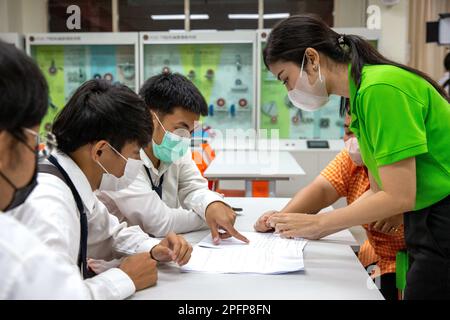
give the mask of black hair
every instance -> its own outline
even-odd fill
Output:
[[[6,130],[19,139],[24,140],[23,128],[29,128],[40,124],[48,109],[48,88],[46,80],[38,67],[32,59],[12,45],[4,42],[0,41],[0,131]]]
[[[348,112],[349,116],[351,114],[350,107],[350,102],[349,104],[350,99],[349,98],[341,97],[340,103],[340,107],[339,112],[340,117],[345,117]]]
[[[361,81],[361,76],[364,65],[390,65],[398,67],[418,75],[427,80],[448,102],[450,98],[447,93],[439,84],[424,73],[418,70],[388,59],[381,54],[368,42],[360,36],[352,35],[341,35],[332,30],[329,26],[318,17],[314,15],[295,15],[281,21],[272,30],[263,53],[264,62],[267,67],[271,64],[280,61],[292,62],[300,65],[303,56],[307,48],[313,48],[322,53],[337,63],[351,63],[351,75],[357,86],[359,88]]]
[[[449,52],[444,59],[444,66],[446,71],[450,71],[450,52]]]
[[[143,100],[129,88],[120,84],[113,84],[105,80],[89,80],[78,88],[65,106],[57,116],[53,125],[52,131],[56,137],[59,150],[68,153],[73,152],[83,145],[101,140],[106,140],[120,152],[126,142],[137,142],[141,147],[145,146],[150,142],[153,132],[153,126],[150,114]]]
[[[444,60],[444,66],[446,70],[446,71],[450,72],[450,51],[446,56]],[[445,90],[446,87],[450,96],[450,75],[449,78],[444,82],[442,86]]]
[[[202,116],[208,116],[208,111],[207,104],[203,96],[195,85],[188,79],[181,74],[165,72],[151,77],[145,82],[140,90],[140,94],[143,98],[147,106],[153,111],[157,111],[164,115],[173,113],[173,112],[176,107],[180,107],[186,110]]]

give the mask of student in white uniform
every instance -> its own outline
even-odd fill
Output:
[[[121,85],[113,85],[103,80],[90,80],[78,88],[54,122],[52,131],[56,138],[58,150],[52,153],[47,162],[39,165],[38,185],[22,207],[12,212],[15,217],[30,228],[45,243],[73,266],[78,265],[93,297],[97,299],[124,299],[138,290],[154,285],[157,277],[156,264],[154,260],[162,262],[174,261],[183,266],[189,260],[192,248],[181,236],[170,233],[161,241],[151,238],[137,226],[127,227],[126,223],[120,223],[94,195],[94,191],[99,189],[117,190],[128,186],[142,166],[142,162],[138,160],[140,148],[150,141],[152,129],[151,119],[143,100],[129,88]],[[95,276],[86,263],[89,258],[98,261],[118,261],[100,266],[96,262],[94,271],[101,272]],[[131,255],[129,259],[118,260]]]
[[[206,179],[202,177],[189,151],[191,133],[200,116],[208,114],[206,101],[194,84],[182,75],[174,73],[164,73],[152,77],[145,82],[140,92],[153,117],[154,130],[152,140],[148,146],[140,150],[140,157],[144,163],[136,180],[127,188],[117,192],[103,191],[97,195],[111,211],[121,219],[133,225],[139,225],[145,232],[159,237],[170,231],[183,233],[200,229],[209,225],[214,242],[219,243],[221,238],[226,238],[232,236],[243,241],[249,241],[234,228],[236,214],[224,201],[220,195],[209,190]]]
[[[39,125],[47,110],[48,104],[48,91],[46,81],[38,68],[32,60],[13,46],[0,41],[0,227],[0,300],[9,299],[85,299],[90,297],[89,291],[84,284],[77,269],[52,252],[33,235],[30,230],[11,217],[3,212],[14,209],[25,201],[36,185],[36,169]]]

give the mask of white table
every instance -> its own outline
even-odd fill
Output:
[[[158,282],[156,286],[136,293],[131,299],[204,300],[210,299],[231,300],[253,299],[257,300],[342,299],[368,299],[381,300],[382,296],[346,241],[351,241],[345,233],[337,236],[329,236],[328,240],[310,241],[304,249],[304,257],[305,271],[279,275],[229,274],[182,273],[176,265],[163,265],[159,266]],[[243,208],[243,215],[237,216],[236,227],[242,231],[251,231],[256,218],[264,211],[271,209],[279,209],[289,200],[280,198],[227,198],[231,205]],[[186,238],[192,243],[196,243],[208,234],[208,230],[204,230],[186,234]]]
[[[288,180],[298,176],[305,175],[304,171],[294,158],[288,151],[240,150],[231,151],[227,150],[218,152],[215,158],[204,172],[204,176],[209,179],[218,180],[245,180],[246,197],[252,197],[252,181],[259,180],[269,181],[269,193],[271,197],[276,197],[276,180]]]

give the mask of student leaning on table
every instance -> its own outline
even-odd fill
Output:
[[[128,87],[120,84],[112,84],[105,80],[89,80],[77,89],[54,121],[52,131],[56,138],[57,148],[43,163],[39,162],[38,184],[25,203],[10,214],[24,224],[48,246],[68,263],[78,267],[93,299],[125,299],[136,291],[155,285],[157,278],[156,260],[162,262],[174,261],[180,265],[186,264],[190,257],[192,248],[184,238],[173,233],[168,233],[163,240],[151,238],[138,227],[119,222],[94,195],[96,189],[118,190],[128,186],[135,177],[142,164],[138,158],[140,148],[149,142],[152,130],[151,118],[142,99]]]
[[[386,59],[367,42],[358,36],[337,34],[322,21],[314,16],[303,15],[291,17],[280,22],[272,31],[263,54],[265,63],[270,70],[289,90],[288,95],[295,106],[309,110],[317,110],[327,102],[331,93],[350,98],[351,130],[358,140],[363,160],[368,169],[371,188],[357,201],[346,207],[335,210],[326,215],[288,214],[282,213],[273,215],[269,220],[270,225],[286,237],[297,236],[316,239],[346,228],[384,219],[404,212],[405,238],[411,261],[405,293],[405,299],[428,299],[450,298],[450,190],[450,108],[448,95],[439,85],[421,72]]]
[[[33,235],[31,231],[16,220],[5,213],[19,206],[25,201],[36,185],[36,171],[39,125],[48,108],[48,90],[45,78],[32,60],[13,46],[0,41],[0,203],[0,300],[9,299],[86,299],[90,298],[89,292],[83,282],[77,269],[53,252]]]
[[[200,117],[208,114],[207,104],[201,93],[189,79],[177,73],[162,73],[149,78],[141,88],[140,93],[152,115],[154,130],[151,143],[140,151],[140,157],[143,163],[138,176],[128,188],[117,191],[104,191],[97,193],[97,197],[120,219],[132,225],[138,225],[146,232],[158,237],[170,231],[183,233],[202,229],[207,225],[216,244],[223,238],[232,236],[244,241],[249,241],[234,228],[236,215],[230,206],[226,204],[220,195],[208,189],[207,181],[201,174],[192,158],[192,154],[189,148],[191,133]],[[218,232],[221,228],[224,232]]]
[[[357,140],[349,129],[350,117],[346,112],[346,105],[341,106],[340,114],[345,115],[344,134],[345,148],[335,157],[312,183],[300,190],[280,212],[290,212],[294,215],[299,212],[314,214],[329,206],[342,197],[346,198],[347,204],[351,204],[369,189],[369,180],[366,168],[362,162]],[[372,278],[380,277],[380,290],[385,299],[394,300],[398,299],[398,292],[396,286],[396,252],[405,248],[403,228],[403,215],[397,215],[390,218],[368,225],[364,224],[368,238],[361,247],[358,256],[360,261],[366,268],[372,265],[376,265],[371,274]],[[262,215],[255,224],[255,230],[261,232],[267,232],[275,230],[267,222],[269,218],[277,212],[271,211]]]

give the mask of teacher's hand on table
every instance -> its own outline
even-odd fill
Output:
[[[268,211],[261,215],[255,223],[254,225],[254,229],[258,232],[273,232],[274,230],[268,223],[268,219],[276,213],[278,213],[278,211],[270,210],[272,211]]]
[[[275,232],[280,234],[281,237],[286,238],[292,238],[299,237],[314,240],[322,238],[322,229],[321,227],[322,223],[323,215],[302,214],[298,213],[276,213],[268,218],[268,223],[271,227],[275,229]]]

